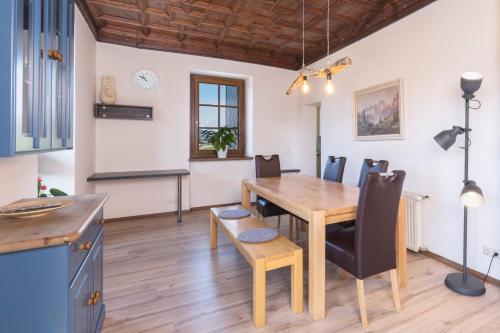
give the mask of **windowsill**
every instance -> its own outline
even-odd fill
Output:
[[[253,157],[243,156],[241,157],[235,157],[219,158],[215,157],[199,158],[190,158],[189,161],[192,162],[201,162],[228,161],[247,160],[253,160]]]

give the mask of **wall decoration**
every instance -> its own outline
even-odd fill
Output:
[[[115,78],[111,76],[102,76],[101,88],[100,95],[100,99],[103,104],[115,104],[117,99],[116,89],[115,84]]]
[[[151,90],[159,86],[160,81],[158,75],[154,72],[150,70],[146,69],[141,69],[134,74],[133,79],[133,83],[137,88],[145,90]]]
[[[353,110],[354,138],[357,140],[373,140],[404,139],[404,129],[403,98],[403,89],[402,80],[396,80],[358,91],[353,94]]]

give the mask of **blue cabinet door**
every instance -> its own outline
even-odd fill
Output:
[[[0,72],[3,84],[0,94],[0,157],[12,156],[19,154],[61,149],[70,149],[73,145],[73,62],[74,0],[7,0],[3,5],[0,15],[0,42],[6,48],[0,55]]]
[[[13,43],[17,45],[16,52],[17,61],[16,66],[16,106],[14,111],[15,125],[15,143],[17,153],[21,153],[51,149],[50,124],[51,115],[49,106],[46,99],[47,83],[50,79],[50,61],[47,56],[49,18],[50,14],[50,8],[48,0],[16,0],[18,4],[14,20],[17,28]]]
[[[93,269],[92,273],[93,277],[93,287],[94,293],[99,293],[99,296],[97,300],[96,304],[93,305],[93,311],[92,318],[93,330],[95,330],[99,320],[103,306],[103,252],[102,235],[102,231],[95,244],[92,255],[92,265]]]
[[[52,149],[63,149],[72,147],[72,133],[73,109],[72,86],[73,76],[72,72],[73,64],[73,42],[74,8],[72,0],[51,0],[55,9],[53,12],[55,18],[53,31],[51,35],[51,41],[52,49],[57,51],[61,55],[52,64],[52,83],[51,92],[53,119],[52,124],[53,128],[52,135]]]
[[[91,327],[92,306],[91,301],[93,292],[92,289],[92,261],[87,259],[70,287],[70,333],[86,333],[91,332]]]

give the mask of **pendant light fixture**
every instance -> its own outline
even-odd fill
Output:
[[[305,67],[305,0],[303,0],[302,3],[302,66],[297,78],[294,81],[285,94],[289,95],[292,91],[302,85],[302,92],[307,94],[310,90],[309,78],[326,78],[325,92],[330,95],[334,92],[334,86],[332,80],[333,76],[342,71],[352,64],[351,58],[347,57],[341,58],[334,63],[330,63],[329,55],[330,37],[330,0],[328,0],[327,11],[327,63],[325,67],[320,69],[313,69]]]
[[[327,56],[326,54],[327,63],[329,62],[329,58],[330,52],[329,53],[330,39],[330,0],[328,0],[327,3],[327,34]],[[331,73],[329,71],[326,75],[326,83],[325,90],[328,95],[329,95],[333,94],[334,90]]]
[[[302,3],[302,70],[306,69],[305,68],[305,0],[303,0]],[[307,79],[307,75],[303,75],[303,79],[302,88],[303,93],[308,93],[309,91],[309,85]]]

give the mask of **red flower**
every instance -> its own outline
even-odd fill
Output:
[[[45,190],[48,188],[44,185],[42,185],[41,188],[41,190]]]
[[[43,182],[42,181],[42,180],[39,176],[37,179],[38,184],[39,183]]]

